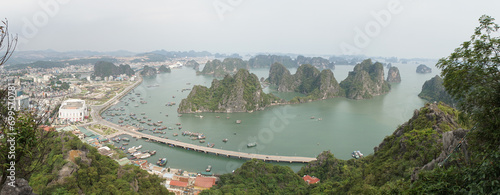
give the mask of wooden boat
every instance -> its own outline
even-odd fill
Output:
[[[257,144],[258,143],[255,142],[247,144],[247,146],[248,148],[253,147],[255,147]]]
[[[157,165],[161,166],[165,166],[167,162],[167,158],[159,158],[158,162],[157,160]]]

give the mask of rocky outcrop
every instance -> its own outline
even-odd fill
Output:
[[[401,81],[400,73],[398,68],[393,66],[390,66],[388,73],[387,81],[389,82],[400,83]]]
[[[388,82],[384,79],[384,74],[383,65],[378,62],[372,63],[371,59],[367,59],[362,62],[354,67],[354,71],[349,72],[348,76],[345,80],[340,83],[340,85],[345,91],[346,97],[352,99],[367,99],[390,92],[390,86]]]
[[[321,72],[317,69],[311,65],[307,64],[302,65],[297,69],[296,74],[292,75],[290,73],[284,66],[278,63],[274,63],[271,67],[268,80],[267,80],[271,85],[276,86],[278,91],[283,92],[298,92],[309,96],[307,100],[325,99],[339,96],[343,96],[343,92],[330,69],[325,69]]]
[[[117,66],[110,62],[103,61],[99,61],[95,63],[94,67],[94,71],[93,75],[96,77],[104,77],[115,76],[123,74],[125,74],[129,76],[130,76],[136,73],[131,69],[132,68],[128,65],[121,65]]]
[[[210,88],[204,86],[196,85],[193,87],[188,97],[182,100],[178,109],[178,113],[212,112],[247,112],[257,110],[262,110],[266,107],[271,105],[280,99],[271,94],[265,94],[262,90],[258,77],[254,74],[249,73],[249,71],[245,69],[241,69],[233,76],[227,75],[221,80],[214,79]]]
[[[295,62],[297,66],[299,66],[305,64],[309,64],[319,69],[334,69],[334,63],[331,62],[327,59],[326,59],[319,57],[308,57],[300,56],[300,55],[296,58]]]
[[[157,72],[156,68],[152,67],[150,67],[147,65],[143,67],[143,69],[140,74],[143,76],[153,76],[157,74]]]
[[[204,67],[200,74],[209,75],[211,75],[215,77],[223,77],[227,74],[234,74],[240,69],[246,69],[247,67],[247,62],[239,58],[226,58],[222,61],[216,59],[211,61],[207,62]]]
[[[443,79],[437,75],[431,79],[427,81],[423,84],[422,89],[418,96],[421,98],[426,100],[430,102],[438,102],[440,101],[445,103],[451,106],[455,106],[456,105],[456,101],[447,93],[444,86],[443,85]]]
[[[249,59],[248,63],[250,68],[266,68],[270,66],[275,63],[278,63],[283,65],[286,67],[298,67],[295,65],[295,61],[288,56],[268,55],[258,55],[254,57]]]
[[[199,63],[198,63],[194,60],[190,60],[186,62],[184,66],[188,67],[192,67],[193,69],[197,71],[199,70],[199,65],[200,67]]]
[[[14,186],[8,185],[7,181],[6,184],[5,182],[0,193],[0,195],[34,195],[32,187],[30,186],[28,181],[22,178],[17,178],[14,184]]]
[[[424,74],[429,73],[433,72],[432,71],[432,69],[423,64],[420,64],[416,69],[416,73]]]
[[[161,73],[170,73],[171,71],[171,69],[170,68],[165,66],[166,65],[162,65],[158,68],[158,72]]]

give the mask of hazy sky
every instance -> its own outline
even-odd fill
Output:
[[[346,1],[332,0],[149,0],[142,1],[133,0],[2,0],[0,4],[0,18],[8,18],[11,33],[17,33],[21,39],[18,50],[38,50],[53,49],[58,51],[75,50],[86,50],[103,51],[124,50],[143,52],[161,49],[179,51],[191,50],[230,53],[259,52],[271,52],[326,55],[336,55],[356,53],[372,56],[383,56],[440,58],[448,55],[461,43],[469,39],[478,23],[478,18],[484,14],[492,16],[500,23],[500,1],[496,0],[485,1],[449,0],[385,0],[381,1],[365,0]]]

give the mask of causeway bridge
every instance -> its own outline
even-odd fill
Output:
[[[316,158],[310,157],[288,156],[271,155],[240,152],[196,145],[189,143],[169,139],[147,134],[146,133],[138,132],[135,127],[119,125],[103,119],[100,115],[101,112],[108,108],[117,101],[142,82],[142,77],[139,77],[139,81],[128,87],[121,93],[111,99],[102,105],[95,105],[91,106],[91,115],[94,121],[91,124],[99,124],[113,128],[118,130],[119,132],[106,136],[109,138],[114,137],[118,135],[127,134],[135,138],[147,139],[156,142],[166,144],[169,146],[183,148],[188,150],[221,156],[245,159],[257,159],[265,161],[276,162],[303,163],[305,163],[316,160]]]
[[[310,157],[288,156],[281,156],[275,155],[259,154],[240,152],[202,146],[197,145],[165,138],[161,138],[156,136],[143,133],[132,130],[127,129],[123,129],[122,131],[116,133],[108,136],[112,137],[123,134],[127,134],[133,137],[151,140],[160,143],[167,144],[168,146],[184,148],[184,149],[189,150],[217,155],[220,156],[230,157],[242,159],[257,159],[265,161],[279,162],[300,163],[306,163],[317,159]]]

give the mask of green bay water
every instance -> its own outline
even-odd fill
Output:
[[[277,155],[315,157],[323,151],[329,150],[339,159],[349,159],[352,151],[359,150],[366,155],[373,153],[373,148],[382,142],[384,137],[390,135],[399,126],[412,117],[414,111],[426,103],[417,96],[424,82],[436,75],[438,71],[433,65],[427,64],[434,69],[432,74],[419,74],[415,72],[417,64],[393,64],[400,69],[402,82],[398,84],[391,84],[391,91],[387,94],[379,96],[366,100],[352,100],[344,98],[336,98],[300,104],[275,106],[251,113],[208,113],[184,114],[179,118],[177,111],[180,101],[190,93],[181,89],[191,89],[193,85],[200,85],[209,86],[214,78],[210,76],[199,75],[192,69],[186,67],[172,70],[172,72],[144,78],[144,82],[110,109],[119,109],[123,107],[123,111],[106,111],[110,113],[123,113],[127,115],[111,117],[103,113],[103,117],[110,121],[117,123],[120,117],[129,118],[128,113],[135,113],[138,118],[145,117],[153,122],[162,121],[163,126],[175,128],[172,130],[164,130],[165,134],[156,134],[146,130],[142,132],[158,136],[162,135],[172,139],[204,146],[211,142],[218,148],[242,152]],[[179,148],[169,147],[163,144],[146,142],[142,140],[132,139],[128,147],[136,145],[143,145],[143,150],[157,150],[157,155],[146,159],[154,164],[160,157],[168,157],[167,167],[179,168],[195,172],[204,171],[208,165],[212,165],[212,171],[217,174],[227,173],[239,167],[245,160],[195,152]],[[352,70],[354,66],[344,66],[338,65],[333,72],[339,82],[347,77],[348,72]],[[206,136],[206,143],[201,143],[181,135],[182,131],[201,132]],[[286,99],[292,98],[297,93],[279,93],[270,88],[265,88],[264,92],[270,92]],[[269,69],[253,69],[249,71],[260,77],[268,78]],[[305,164],[275,163],[289,166],[296,171]],[[257,141],[257,147],[247,148],[246,144]],[[140,123],[130,119],[122,124]],[[176,102],[175,106],[165,106],[170,102]],[[181,123],[182,129],[178,129],[175,123]],[[141,98],[148,104],[140,104]],[[241,120],[241,124],[236,124],[235,120]],[[227,143],[223,143],[222,139],[229,139]],[[134,97],[135,102],[128,99]],[[142,125],[149,129],[153,127]],[[177,138],[172,135],[178,133]],[[290,70],[293,74],[296,69]],[[140,97],[134,94],[141,93]],[[387,77],[387,68],[385,73]]]

